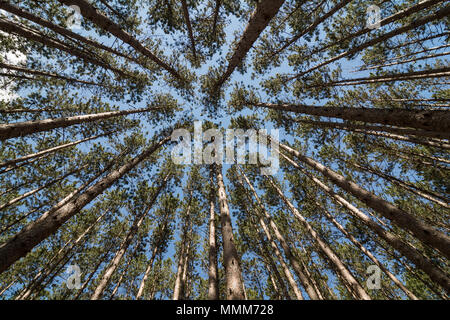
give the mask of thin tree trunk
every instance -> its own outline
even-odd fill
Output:
[[[416,71],[376,76],[347,79],[335,81],[329,81],[315,85],[306,86],[305,89],[318,88],[330,87],[339,86],[346,86],[351,85],[351,86],[364,84],[375,83],[386,83],[398,81],[402,81],[420,79],[424,79],[446,77],[450,75],[450,67],[444,67],[444,68],[425,70]]]
[[[77,145],[81,143],[93,140],[110,135],[111,134],[116,132],[118,131],[113,131],[115,132],[108,132],[103,134],[92,136],[87,138],[64,144],[44,150],[18,158],[10,160],[0,163],[0,167],[10,166],[23,161],[27,161],[34,158],[51,153],[73,146]]]
[[[176,70],[160,59],[148,49],[141,44],[138,40],[131,35],[121,29],[120,26],[111,20],[93,6],[87,0],[58,0],[59,2],[68,6],[73,5],[77,5],[80,9],[82,15],[100,28],[110,33],[129,45],[137,51],[145,56],[167,71],[178,80],[183,80]]]
[[[291,300],[291,298],[281,275],[279,272],[274,260],[270,253],[266,250],[264,239],[258,231],[258,235],[260,236],[260,243],[258,243],[260,254],[264,261],[267,270],[274,287],[274,289],[278,292],[280,301],[283,297],[287,300]],[[277,281],[278,281],[279,287],[276,283],[275,279],[273,278],[272,274],[274,274]],[[294,279],[295,287],[299,290],[296,284]],[[289,273],[290,275],[290,271],[288,269]],[[293,279],[292,273],[291,276]]]
[[[145,287],[145,283],[149,276],[151,271],[152,271],[153,267],[154,260],[158,252],[158,246],[155,246],[152,252],[152,254],[147,266],[146,270],[140,284],[138,291],[136,295],[135,300],[137,300],[143,295]]]
[[[303,225],[310,235],[315,241],[321,250],[332,263],[335,267],[337,271],[341,276],[355,292],[358,298],[365,300],[370,300],[370,297],[364,289],[354,277],[350,271],[341,260],[334,251],[320,236],[287,198],[275,183],[269,177],[268,181],[271,185],[276,191],[280,197],[294,215]]]
[[[27,192],[1,205],[0,206],[0,211],[13,205],[40,191],[59,182],[63,180],[67,177],[74,174],[79,172],[88,166],[84,164],[81,168],[70,171],[62,176],[56,179],[54,179],[48,182],[41,186]]]
[[[450,280],[446,274],[440,268],[436,266],[428,259],[416,249],[409,244],[400,239],[398,236],[386,230],[342,197],[334,192],[333,190],[318,179],[310,174],[293,161],[283,154],[281,154],[290,164],[303,173],[309,178],[336,202],[347,209],[350,214],[372,230],[381,238],[385,240],[390,245],[397,250],[424,272],[435,282],[439,284],[447,290],[450,290]]]
[[[59,118],[57,119],[49,119],[32,121],[4,124],[0,124],[0,141],[12,138],[24,136],[34,133],[45,131],[48,131],[55,128],[62,128],[73,125],[109,119],[109,118],[157,110],[154,108],[142,108],[144,109],[112,111],[94,114],[90,114]]]
[[[111,300],[114,298],[117,293],[120,286],[124,278],[133,259],[142,241],[142,238],[138,240],[135,246],[135,247],[130,254],[130,256],[124,268],[118,281],[111,294],[110,299]]]
[[[208,273],[208,300],[218,300],[219,298],[218,268],[217,263],[217,256],[216,233],[215,206],[215,191],[213,187],[213,172],[211,166],[210,171],[211,188],[210,195],[210,207],[209,230],[209,247],[208,256],[209,260]]]
[[[427,244],[443,253],[448,258],[450,258],[450,237],[435,229],[423,222],[417,219],[412,215],[398,208],[390,203],[368,191],[356,184],[346,179],[341,175],[326,167],[314,160],[283,144],[279,144],[281,148],[321,173],[335,184],[351,194],[360,200],[368,206],[403,229],[409,231],[425,244]]]
[[[393,274],[368,250],[355,238],[347,231],[345,229],[330,213],[330,212],[321,205],[316,201],[316,203],[319,207],[327,219],[335,225],[337,229],[338,229],[357,247],[370,259],[398,286],[410,299],[415,300],[419,299],[407,288],[403,284],[397,277]]]
[[[189,193],[189,203],[186,212],[183,229],[182,235],[180,241],[180,251],[177,270],[176,279],[173,294],[173,300],[177,300],[184,299],[185,282],[183,276],[186,264],[187,258],[189,254],[190,239],[189,235],[190,225],[190,218],[191,204],[190,200],[192,197],[192,189]]]
[[[215,85],[216,89],[220,88],[227,80],[242,61],[254,43],[273,18],[277,13],[284,2],[284,0],[263,0],[256,3],[256,7],[251,16],[242,36],[236,46],[232,56],[229,60],[227,68],[222,76],[220,77]]]
[[[315,30],[321,23],[333,15],[339,10],[348,4],[352,0],[342,0],[326,13],[321,16],[313,21],[313,23],[312,23],[301,32],[297,34],[283,44],[281,47],[271,54],[272,57],[279,54],[281,52],[298,40],[302,37],[310,32]]]
[[[181,0],[182,8],[185,21],[188,32],[188,36],[189,36],[191,42],[191,46],[194,60],[197,60],[197,56],[196,52],[195,41],[193,34],[190,17],[189,16],[189,11],[186,0]]]
[[[56,74],[38,70],[28,69],[23,67],[10,65],[8,64],[0,63],[0,68],[17,71],[24,73],[40,76],[57,79],[66,81],[70,83],[77,83],[87,85],[97,86],[102,87],[107,87],[102,84],[84,80],[72,78],[61,75]],[[16,77],[20,78],[22,76],[15,74],[8,74],[2,73],[2,75],[10,77]],[[31,78],[23,78],[29,80],[37,80],[39,79],[29,77]]]
[[[428,191],[418,187],[412,184],[399,179],[390,175],[384,173],[380,171],[367,166],[363,166],[356,163],[351,163],[341,158],[341,160],[361,170],[366,171],[370,173],[380,177],[409,191],[430,201],[434,202],[446,208],[450,208],[449,204],[447,199],[440,195],[433,192]]]
[[[226,278],[226,296],[228,300],[242,300],[245,298],[243,290],[243,285],[241,273],[240,259],[235,245],[230,213],[224,185],[221,166],[215,166],[218,196],[221,215],[221,219],[223,250],[223,255]]]
[[[220,8],[221,4],[221,0],[216,0],[215,3],[215,7],[213,17],[213,23],[212,32],[215,37],[216,35],[217,29],[217,25]]]
[[[1,2],[0,5],[0,9],[7,11],[16,15],[24,18],[49,29],[70,39],[75,39],[83,43],[108,52],[113,54],[127,59],[136,63],[140,63],[135,59],[114,49],[84,37],[72,31],[54,24],[53,23],[35,15],[9,3]]]
[[[69,201],[55,211],[45,214],[35,221],[26,226],[16,235],[11,239],[0,246],[0,273],[4,271],[15,262],[26,254],[42,241],[57,231],[60,226],[103,192],[124,175],[130,171],[170,140],[170,137],[166,137],[143,151],[140,155],[131,160],[117,169],[111,172],[105,177],[89,188],[82,194],[76,198]]]
[[[160,193],[165,186],[169,177],[169,173],[161,183],[156,191],[155,191],[145,209],[141,214],[136,215],[132,225],[127,235],[121,245],[119,249],[116,253],[109,266],[106,270],[101,279],[92,296],[91,295],[91,300],[97,300],[101,298],[111,278],[118,267],[121,261],[133,239],[138,232],[140,227],[144,221],[146,217],[155,203]]]
[[[289,247],[286,240],[263,206],[253,186],[241,168],[239,167],[241,175],[249,186],[258,204],[258,207],[269,222],[269,224],[277,239],[281,245],[287,258],[311,300],[319,300],[319,296],[309,278],[305,274],[302,268]],[[283,261],[282,257],[277,245],[273,240],[270,232],[266,225],[262,216],[260,216],[259,219],[260,224],[280,262]],[[296,287],[295,280],[289,278],[288,279],[294,292],[299,300],[303,299],[301,292]]]
[[[84,232],[74,240],[71,240],[57,252],[43,268],[38,272],[30,283],[27,289],[23,290],[16,298],[16,300],[24,300],[28,298],[36,288],[40,286],[47,276],[56,268],[55,266],[59,265],[76,246],[82,241],[86,241],[86,237],[89,233],[103,218],[107,213],[107,211],[100,216],[91,224],[86,228]],[[60,257],[58,256],[65,251],[64,255]],[[56,260],[56,262],[52,261]],[[53,265],[53,267],[49,266]]]
[[[130,77],[130,75],[118,69],[111,66],[103,61],[98,60],[93,57],[85,52],[74,47],[69,46],[63,43],[58,40],[51,38],[43,34],[36,30],[30,29],[26,29],[22,26],[7,20],[0,18],[0,29],[8,33],[12,33],[32,41],[41,43],[49,47],[54,48],[67,53],[80,59],[84,61],[108,70],[112,71],[118,75],[124,78]]]
[[[367,48],[375,45],[379,43],[387,40],[398,35],[409,31],[431,22],[444,18],[450,14],[450,6],[447,6],[429,15],[419,19],[414,20],[410,23],[406,25],[393,30],[378,37],[374,38],[359,45],[342,53],[312,67],[307,70],[296,75],[288,78],[285,81],[289,81],[300,78],[300,77],[317,69],[348,56],[361,51]]]

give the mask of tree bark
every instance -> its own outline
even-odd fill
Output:
[[[215,207],[215,191],[213,187],[213,172],[211,166],[210,171],[211,188],[210,195],[210,207],[209,230],[209,247],[208,256],[209,260],[208,273],[208,300],[218,300],[219,298],[218,268],[217,263],[217,255],[216,232]]]
[[[152,108],[142,108],[144,109],[112,111],[94,114],[90,114],[54,119],[50,119],[4,124],[0,124],[0,141],[12,138],[24,136],[34,133],[45,131],[48,131],[55,128],[62,128],[73,125],[109,119],[109,118],[151,111],[158,109]]]
[[[221,166],[215,166],[216,174],[217,187],[220,208],[221,216],[223,251],[223,255],[226,278],[226,294],[227,300],[244,300],[244,294],[242,278],[241,274],[240,259],[234,242],[234,238],[231,220],[223,179]]]
[[[57,231],[60,226],[69,219],[80,211],[80,210],[108,188],[115,182],[152,154],[171,139],[167,136],[145,150],[138,156],[128,162],[117,169],[111,172],[105,177],[89,188],[82,194],[76,198],[69,201],[54,211],[42,216],[34,222],[30,223],[11,239],[0,246],[0,274],[15,262],[26,254],[42,241]]]
[[[286,79],[286,82],[302,77],[304,75],[324,66],[348,56],[361,51],[367,48],[375,45],[379,43],[387,40],[398,35],[409,31],[433,21],[441,19],[449,15],[450,13],[450,6],[446,6],[430,15],[424,17],[413,21],[406,25],[393,30],[378,37],[374,38],[359,45],[327,60],[312,67],[305,71],[293,76]]]
[[[248,102],[249,105],[283,111],[294,112],[304,114],[344,119],[345,120],[358,121],[403,127],[409,127],[418,129],[422,129],[427,131],[440,132],[443,137],[447,136],[450,129],[450,112],[443,110],[420,110],[398,109],[365,108],[343,107],[334,107],[288,104],[256,103]]]
[[[220,88],[227,80],[242,61],[254,43],[273,18],[277,13],[284,2],[284,0],[262,0],[256,4],[256,7],[251,16],[242,36],[237,44],[232,56],[229,60],[227,68],[222,76],[220,77],[215,85],[216,89]]]
[[[103,30],[107,31],[145,56],[167,71],[178,80],[182,80],[182,79],[178,72],[172,67],[158,58],[158,57],[145,47],[136,39],[133,36],[122,30],[118,24],[111,20],[93,6],[87,0],[58,0],[59,2],[68,6],[73,5],[77,5],[80,9],[82,15]]]
[[[101,298],[111,278],[115,271],[118,267],[122,259],[133,239],[138,232],[140,227],[144,221],[146,217],[155,203],[160,193],[164,188],[169,177],[169,173],[161,183],[156,191],[155,191],[146,208],[141,214],[137,214],[129,231],[127,235],[121,245],[119,249],[116,253],[109,266],[106,270],[103,276],[90,299],[92,300],[97,300]]]
[[[354,291],[359,299],[366,300],[371,300],[370,296],[367,293],[364,289],[354,277],[350,271],[341,260],[334,251],[320,236],[287,198],[279,188],[272,180],[273,179],[268,178],[267,180],[276,191],[280,197],[294,215],[303,225],[310,235],[315,241],[320,249],[331,262],[335,267],[337,271],[340,275],[348,284]]]
[[[397,250],[424,272],[435,282],[439,284],[448,291],[450,290],[450,279],[445,272],[444,272],[417,250],[394,234],[386,230],[342,197],[334,192],[333,190],[318,179],[310,174],[296,163],[292,160],[281,153],[282,156],[292,165],[298,170],[304,174],[310,179],[335,201],[342,206],[346,208],[351,215],[375,232],[378,236],[384,240],[395,249]]]

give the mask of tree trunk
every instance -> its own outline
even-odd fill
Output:
[[[155,246],[152,252],[152,254],[145,272],[140,284],[138,291],[136,295],[135,300],[137,300],[143,295],[145,287],[145,283],[148,278],[153,267],[154,260],[157,254],[158,250],[158,246]]]
[[[44,34],[43,34],[36,30],[30,31],[29,27],[26,29],[19,25],[10,21],[0,18],[0,29],[8,33],[12,33],[32,41],[41,43],[49,47],[54,48],[67,53],[84,61],[108,70],[112,71],[118,75],[124,78],[130,77],[130,75],[102,61],[95,59],[92,55],[72,46],[63,43],[56,39],[51,38]]]
[[[398,286],[410,299],[415,300],[419,299],[407,288],[403,284],[397,277],[393,274],[368,250],[355,238],[347,231],[345,229],[329,212],[329,211],[322,206],[316,201],[316,203],[319,207],[327,219],[335,225],[337,229],[338,229],[357,247],[370,259]]]
[[[381,238],[401,253],[425,273],[435,282],[439,284],[448,291],[450,288],[450,280],[446,274],[440,268],[436,266],[422,254],[410,245],[402,240],[394,234],[386,230],[342,197],[334,192],[332,189],[300,167],[300,166],[290,159],[282,154],[283,158],[284,158],[297,169],[302,172],[334,200],[339,204],[347,209],[350,213],[350,214],[376,233]]]
[[[297,79],[306,74],[331,63],[375,45],[379,43],[387,40],[398,35],[409,31],[431,22],[444,18],[450,14],[450,5],[437,11],[432,14],[419,19],[414,20],[410,23],[406,25],[393,30],[382,35],[365,42],[357,46],[342,53],[312,67],[307,70],[287,79],[286,81]]]
[[[108,132],[106,133],[90,137],[61,145],[44,150],[18,158],[6,161],[2,163],[0,163],[0,168],[3,167],[7,166],[14,165],[19,162],[25,161],[51,153],[67,148],[73,146],[77,145],[81,143],[107,136],[115,132]]]
[[[268,180],[271,185],[277,192],[280,197],[294,215],[303,225],[313,239],[314,239],[318,246],[325,255],[334,265],[337,271],[341,276],[355,292],[359,299],[368,300],[372,299],[354,277],[350,271],[340,259],[334,251],[320,236],[287,198],[279,188],[272,180],[273,179],[268,178]]]
[[[63,180],[67,177],[74,174],[79,172],[83,169],[87,167],[87,165],[84,165],[84,166],[78,169],[70,171],[59,178],[50,181],[41,186],[27,192],[1,205],[0,206],[0,211],[13,205],[42,190]]]
[[[412,215],[400,209],[393,205],[345,178],[341,175],[326,167],[314,160],[283,144],[279,144],[281,148],[302,161],[309,166],[320,172],[334,183],[360,200],[368,206],[403,229],[409,231],[425,244],[427,244],[443,253],[448,258],[450,258],[450,237],[435,229],[423,222],[417,219]]]
[[[352,0],[343,0],[339,2],[336,5],[326,13],[316,19],[307,27],[304,30],[287,41],[278,49],[273,53],[271,55],[272,57],[276,55],[277,55],[302,37],[310,32],[315,30],[321,23],[333,15],[339,10],[348,4]]]
[[[133,259],[142,241],[142,238],[138,240],[135,246],[135,247],[130,254],[130,256],[124,268],[118,281],[111,294],[110,299],[111,300],[114,298],[117,293],[120,286],[124,278]]]
[[[212,168],[210,168],[211,191],[210,194],[210,208],[209,231],[209,248],[208,255],[209,259],[208,274],[208,300],[218,300],[219,298],[218,268],[217,263],[217,257],[216,234],[215,206],[215,191],[213,187],[213,175]]]
[[[263,0],[256,3],[256,7],[251,16],[242,36],[236,46],[232,56],[229,60],[227,68],[222,76],[220,77],[215,85],[216,89],[220,88],[227,80],[233,72],[242,62],[242,61],[254,43],[273,18],[277,13],[284,2],[284,0]]]
[[[197,57],[195,45],[195,40],[193,34],[190,17],[189,16],[189,12],[186,0],[181,0],[182,8],[185,21],[188,32],[189,39],[190,39],[193,56],[194,60],[197,60]]]
[[[391,139],[409,142],[411,143],[420,144],[429,147],[434,147],[446,149],[450,149],[450,144],[441,141],[427,140],[422,140],[417,137],[400,135],[398,134],[411,134],[416,136],[433,137],[441,137],[446,136],[450,137],[450,134],[420,130],[384,126],[364,125],[360,125],[349,123],[342,123],[327,121],[319,121],[302,119],[286,118],[289,120],[300,123],[304,123],[324,128],[334,128],[358,133],[366,135],[370,135],[379,136]]]
[[[42,241],[57,231],[60,226],[103,192],[124,175],[130,171],[170,140],[170,137],[166,137],[143,151],[141,154],[119,168],[111,172],[105,177],[89,188],[82,194],[76,198],[68,201],[56,210],[40,217],[40,218],[24,227],[20,232],[11,239],[0,246],[0,273],[4,271],[11,265],[26,254]]]
[[[161,183],[156,191],[155,191],[146,208],[141,214],[136,215],[132,225],[127,235],[121,245],[115,256],[112,260],[109,266],[106,270],[96,289],[91,297],[91,300],[97,300],[101,298],[109,282],[115,271],[118,267],[122,259],[133,239],[138,232],[140,227],[144,221],[146,217],[155,203],[160,193],[164,188],[169,177],[169,173]]]
[[[122,116],[156,110],[155,108],[143,108],[145,109],[126,110],[106,112],[94,114],[90,114],[54,119],[50,119],[4,124],[0,124],[0,141],[12,138],[24,136],[34,133],[45,131],[48,131],[55,128],[62,128],[73,125],[92,122],[101,120],[105,120],[114,117]]]
[[[111,20],[85,0],[58,0],[59,2],[68,6],[73,5],[77,5],[80,9],[82,16],[89,20],[103,30],[107,31],[145,56],[167,71],[178,80],[183,80],[176,70],[161,60],[148,49],[141,44],[138,40],[131,35],[121,29],[120,26]]]
[[[302,268],[289,247],[286,240],[263,206],[253,186],[250,181],[242,170],[240,170],[241,175],[249,186],[258,203],[258,206],[262,213],[267,219],[271,228],[282,247],[287,258],[311,300],[319,300],[319,296],[309,278],[305,274]],[[260,224],[274,251],[280,262],[284,263],[281,253],[273,239],[269,230],[266,225],[262,216],[260,216],[259,219]],[[294,279],[289,276],[290,272],[285,272],[293,290],[298,300],[304,300],[301,291],[297,287]],[[284,269],[288,271],[287,266]]]
[[[332,107],[288,104],[254,103],[249,102],[248,104],[260,107],[283,111],[293,112],[310,115],[337,118],[354,121],[358,121],[405,127],[417,128],[429,131],[440,132],[442,138],[446,138],[450,129],[450,112],[443,110],[420,110],[398,109],[363,108],[345,107]]]
[[[228,300],[243,300],[244,298],[243,285],[240,264],[240,259],[234,243],[234,237],[232,227],[231,218],[228,205],[222,173],[222,166],[215,166],[216,174],[217,187],[221,217],[222,236],[223,248],[223,255],[226,278],[226,296]]]

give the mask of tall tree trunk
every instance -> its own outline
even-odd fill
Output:
[[[249,186],[258,203],[258,208],[268,221],[271,228],[282,247],[286,257],[290,263],[311,300],[319,300],[319,296],[310,280],[306,275],[301,266],[293,254],[285,238],[281,233],[262,204],[252,184],[245,174],[243,170],[240,170],[241,175]],[[283,260],[281,254],[275,242],[272,238],[271,234],[264,221],[263,216],[259,216],[259,222],[274,251],[281,263]],[[288,280],[298,300],[302,300],[303,296],[296,286],[295,281],[288,276]]]
[[[428,259],[416,249],[409,244],[405,242],[396,235],[386,230],[381,226],[361,211],[354,206],[341,196],[335,193],[333,190],[318,179],[310,174],[293,161],[282,154],[283,158],[284,158],[297,169],[306,175],[310,179],[335,201],[339,204],[347,209],[350,214],[373,231],[395,249],[397,250],[424,272],[435,282],[439,284],[448,291],[450,290],[450,279],[446,273],[436,266]]]
[[[247,104],[276,110],[292,112],[303,114],[336,118],[347,120],[390,125],[404,127],[418,128],[429,131],[440,132],[440,138],[446,138],[450,129],[450,112],[443,110],[420,110],[398,109],[363,108],[347,107],[332,107],[290,104],[253,103],[248,101]]]
[[[182,235],[180,241],[180,252],[179,257],[176,277],[173,295],[173,300],[177,300],[184,299],[185,287],[185,280],[183,276],[186,267],[186,263],[188,259],[190,243],[190,238],[189,233],[191,229],[190,228],[191,201],[192,195],[192,189],[189,192],[189,202],[184,219],[184,223]]]
[[[26,254],[42,241],[56,232],[61,225],[80,211],[84,207],[102,193],[124,175],[130,171],[170,140],[170,137],[165,137],[145,150],[139,155],[117,169],[111,172],[105,177],[89,188],[82,194],[76,198],[70,200],[55,211],[45,214],[35,221],[26,226],[10,240],[0,246],[0,273],[4,271],[11,265]]]
[[[142,279],[137,293],[135,299],[137,300],[143,295],[145,287],[145,283],[147,280],[149,275],[153,268],[153,266],[154,260],[158,252],[158,246],[155,246],[152,251],[152,254],[147,266],[146,270]]]
[[[291,300],[288,290],[282,277],[278,270],[277,266],[272,256],[268,251],[265,245],[264,239],[260,232],[258,234],[260,237],[260,243],[258,243],[259,251],[260,251],[260,255],[264,261],[267,270],[274,288],[278,293],[280,301],[283,297],[287,300]],[[297,290],[299,290],[296,284],[294,279],[294,283]],[[273,277],[275,274],[276,282]],[[291,276],[293,279],[292,273]]]
[[[171,174],[167,174],[161,183],[155,191],[145,209],[141,214],[136,215],[132,225],[127,235],[121,245],[115,256],[112,260],[109,266],[106,270],[103,276],[90,299],[92,300],[97,300],[101,298],[111,278],[118,267],[122,259],[133,239],[138,232],[140,227],[144,221],[146,217],[155,203],[159,195],[164,188],[170,175]]]
[[[35,276],[29,284],[16,298],[16,300],[24,300],[28,298],[36,288],[38,288],[49,274],[57,267],[67,256],[81,241],[85,241],[85,238],[89,233],[102,219],[108,212],[108,211],[100,216],[91,224],[86,228],[84,232],[75,239],[70,240],[57,252]],[[65,252],[62,257],[59,255]]]
[[[319,25],[324,21],[333,15],[339,10],[348,4],[352,0],[342,0],[339,2],[331,9],[328,12],[317,18],[301,32],[297,34],[283,44],[281,47],[271,54],[272,57],[276,55],[277,55],[302,37],[310,32],[315,30],[317,27]]]
[[[347,238],[381,269],[410,299],[415,300],[419,300],[409,289],[404,286],[402,282],[383,265],[372,253],[368,250],[341,225],[330,213],[330,212],[321,205],[316,201],[315,201],[318,206],[321,210],[327,219],[335,225],[337,229],[341,231]]]
[[[143,108],[145,109],[125,110],[82,115],[55,119],[50,119],[4,124],[0,124],[0,141],[12,138],[24,136],[34,133],[45,131],[48,131],[55,128],[62,128],[73,125],[92,122],[101,120],[105,120],[114,117],[122,116],[155,110],[155,108]]]
[[[80,9],[82,15],[100,28],[110,33],[129,45],[137,51],[145,56],[167,71],[178,80],[182,80],[182,79],[178,72],[172,67],[158,58],[158,57],[145,47],[135,38],[120,28],[120,26],[111,20],[93,6],[87,0],[58,0],[59,2],[68,6],[73,5],[77,5]]]
[[[297,79],[310,72],[327,65],[333,62],[354,54],[379,43],[401,34],[417,28],[428,23],[444,18],[450,14],[450,6],[446,6],[435,12],[430,15],[414,20],[410,23],[386,33],[380,36],[367,41],[359,45],[327,60],[312,67],[307,70],[296,75],[291,77],[287,78],[287,82],[296,79]]]
[[[53,23],[20,8],[9,3],[5,2],[0,2],[0,9],[7,11],[16,15],[24,18],[33,22],[49,29],[70,39],[74,39],[79,41],[83,43],[108,52],[113,54],[127,59],[134,62],[139,63],[137,60],[112,48],[84,37],[68,29],[59,26]]]
[[[191,22],[189,14],[189,11],[186,0],[181,0],[183,14],[188,32],[189,39],[190,39],[193,57],[196,62],[197,58],[197,54],[196,51],[195,40],[193,34]]]
[[[0,206],[0,211],[13,205],[40,191],[53,185],[63,180],[67,177],[74,174],[79,172],[85,168],[87,167],[87,165],[81,166],[83,167],[68,172],[62,176],[56,179],[54,179],[46,183],[41,186],[27,192],[1,205]]]
[[[386,83],[400,81],[419,79],[438,78],[442,77],[446,77],[450,75],[450,67],[445,67],[443,68],[426,70],[414,71],[403,73],[390,74],[377,76],[365,77],[339,80],[335,81],[329,81],[315,85],[306,86],[305,89],[320,88],[330,87],[337,86],[346,86],[351,85],[351,86],[364,84],[375,83]]]
[[[314,160],[283,144],[280,144],[280,147],[287,152],[302,161],[309,166],[320,172],[335,184],[351,194],[384,217],[390,220],[397,225],[405,230],[408,230],[424,243],[427,244],[443,253],[448,258],[450,258],[450,237],[435,229],[423,222],[417,219],[412,215],[400,209],[393,205],[345,178],[341,175],[326,167]]]
[[[284,0],[263,0],[256,3],[256,7],[252,14],[243,34],[238,42],[232,55],[228,62],[227,68],[222,76],[220,77],[214,87],[218,89],[224,84],[233,72],[242,62],[242,61],[254,43],[273,18],[277,13],[284,2]]]
[[[132,76],[114,67],[110,64],[104,62],[93,57],[91,53],[88,53],[72,46],[65,44],[57,39],[51,38],[47,35],[41,33],[37,30],[27,28],[27,29],[11,21],[5,20],[0,17],[0,29],[8,33],[12,33],[32,41],[41,43],[49,47],[54,48],[73,56],[78,58],[85,62],[98,66],[107,70],[111,70],[112,71],[123,78],[132,77]]]
[[[51,153],[73,146],[78,145],[78,144],[92,140],[94,140],[98,138],[107,136],[113,133],[114,132],[108,132],[103,134],[92,136],[87,138],[64,144],[44,150],[18,158],[10,160],[0,163],[0,167],[3,167],[13,165],[19,162],[25,161]]]
[[[34,69],[28,69],[23,67],[0,63],[0,68],[16,71],[28,74],[33,75],[50,78],[61,80],[74,84],[74,83],[101,87],[105,87],[111,89],[107,86],[99,83],[88,81],[72,78],[66,76],[48,72],[38,70]],[[14,73],[0,73],[4,76],[13,78],[17,78],[21,79],[38,81],[39,79],[35,77],[29,77],[21,75]]]
[[[208,256],[209,260],[208,273],[208,300],[218,300],[219,298],[218,268],[217,263],[217,256],[216,233],[215,206],[215,191],[213,187],[213,174],[212,167],[210,167],[210,178],[211,182],[210,199],[210,207],[209,230],[209,247]]]
[[[368,300],[372,299],[370,297],[364,289],[354,277],[350,271],[340,259],[334,251],[320,236],[312,227],[309,223],[300,213],[272,180],[273,179],[268,178],[267,180],[276,191],[280,197],[294,215],[303,225],[310,235],[315,241],[320,249],[331,262],[335,267],[337,271],[341,276],[348,284],[354,291],[359,299]]]
[[[245,298],[244,294],[240,263],[240,259],[234,242],[234,238],[231,219],[222,173],[222,166],[215,166],[218,196],[221,215],[221,224],[223,248],[223,255],[226,278],[226,296],[228,300],[242,300]]]
[[[131,263],[132,262],[141,243],[143,238],[142,238],[138,240],[135,246],[135,247],[130,254],[130,256],[125,266],[124,267],[120,277],[116,284],[116,285],[113,290],[110,297],[110,300],[114,298],[117,293],[120,286],[126,274]]]
[[[215,5],[213,17],[213,23],[212,32],[214,37],[216,36],[217,30],[217,25],[220,8],[221,2],[221,0],[216,0],[215,3]]]

